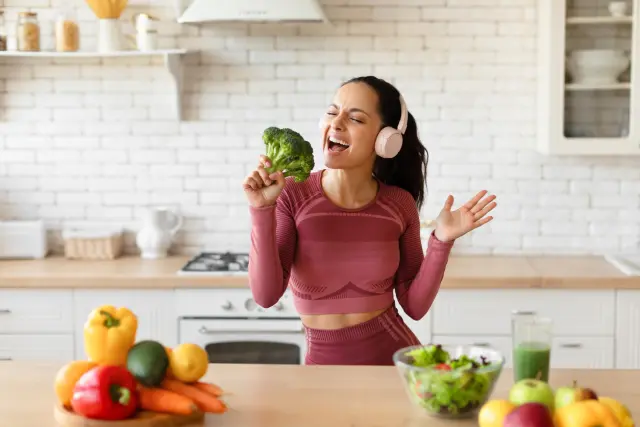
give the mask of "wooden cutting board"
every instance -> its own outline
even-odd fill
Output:
[[[175,415],[152,412],[139,412],[134,418],[118,421],[107,421],[88,419],[72,412],[57,404],[54,409],[54,416],[57,423],[62,427],[195,427],[204,425],[204,413],[201,412],[186,416]]]

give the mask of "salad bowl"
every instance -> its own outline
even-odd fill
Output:
[[[445,418],[460,418],[474,416],[489,398],[500,375],[505,362],[504,356],[497,350],[487,347],[460,345],[430,345],[404,347],[394,354],[393,361],[399,372],[410,401],[430,415]]]

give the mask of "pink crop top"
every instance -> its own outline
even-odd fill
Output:
[[[267,308],[275,305],[289,286],[298,314],[321,314],[370,312],[389,307],[393,302],[393,291],[406,314],[416,321],[422,318],[430,308],[440,287],[453,242],[440,242],[432,232],[426,256],[424,256],[420,235],[419,214],[412,196],[406,190],[380,183],[376,199],[366,206],[356,210],[340,208],[325,197],[321,184],[322,171],[315,171],[305,182],[297,183],[288,178],[276,205],[262,208],[250,208],[252,226],[249,265],[249,282],[254,299],[261,306]]]

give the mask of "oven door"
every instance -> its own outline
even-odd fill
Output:
[[[304,364],[304,356],[306,352],[306,342],[303,325],[300,319],[264,318],[260,319],[252,318],[216,318],[196,319],[184,318],[180,319],[179,336],[179,343],[189,342],[197,344],[206,350],[210,363],[259,364],[288,364],[299,365]]]

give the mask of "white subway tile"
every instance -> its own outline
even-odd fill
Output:
[[[373,47],[376,50],[396,50],[406,54],[412,54],[416,51],[424,49],[425,45],[424,38],[419,36],[404,36],[400,37],[388,36],[378,36],[373,38]],[[360,49],[367,49],[367,46],[361,46]]]
[[[291,50],[282,50],[278,51],[264,50],[253,50],[249,52],[249,62],[252,64],[268,64],[295,63],[297,59],[295,51]]]
[[[324,11],[331,22],[342,21],[371,21],[374,16],[374,10],[378,10],[371,7],[351,7],[329,6],[325,6]]]
[[[249,94],[267,94],[283,92],[293,92],[295,89],[295,80],[291,79],[266,80],[256,79],[248,82],[248,90]],[[231,104],[233,107],[233,96],[229,99]]]
[[[357,36],[351,35],[347,36],[329,35],[324,38],[324,48],[327,50],[343,49],[352,50],[368,50],[373,48],[374,44],[374,38],[370,36]]]
[[[276,72],[277,77],[282,78],[312,78],[321,77],[323,73],[323,68],[319,65],[277,65]]]
[[[100,205],[102,202],[102,196],[100,193],[91,191],[93,192],[56,192],[56,204],[61,206],[78,205]]]
[[[617,195],[613,194],[608,194],[595,194],[591,195],[591,203],[593,207],[623,208],[629,209],[630,208],[636,208],[638,205],[638,196]]]
[[[467,35],[493,35],[497,33],[498,23],[490,22],[451,22],[447,24],[447,33],[454,36]]]
[[[416,23],[414,22],[406,22],[398,23],[397,28],[397,34],[400,36],[426,36],[427,40],[430,37],[447,34],[447,24],[439,22],[434,22],[431,20],[427,20],[429,21]]]
[[[247,65],[241,66],[231,65],[226,67],[226,72],[219,77],[223,78],[225,77],[230,80],[239,80],[262,79],[271,79],[276,77],[276,70],[279,66],[271,64],[273,65]],[[206,67],[203,71],[207,74],[211,73],[210,67]],[[210,75],[203,75],[202,78],[210,78]]]
[[[346,64],[348,56],[347,51],[335,50],[324,50],[320,56],[317,52],[311,51],[298,51],[297,56],[297,61],[302,64]]]
[[[389,22],[350,22],[348,30],[349,34],[358,35],[368,35],[372,36],[387,35],[391,35],[391,36],[396,34],[396,24]]]
[[[175,163],[177,158],[175,150],[162,150],[154,149],[140,150],[136,149],[129,152],[130,162],[134,164],[138,163],[147,164],[171,164]]]
[[[377,50],[375,51],[365,51],[349,52],[348,57],[348,62],[351,64],[393,64],[397,62],[398,53],[394,51],[383,51]]]
[[[143,176],[137,178],[133,187],[137,190],[144,191],[156,190],[163,191],[178,191],[184,188],[185,179],[180,177],[159,177]]]
[[[386,22],[390,21],[411,22],[416,22],[421,20],[421,10],[417,7],[399,7],[395,5],[388,7],[377,7],[373,9],[373,21],[381,21]]]

